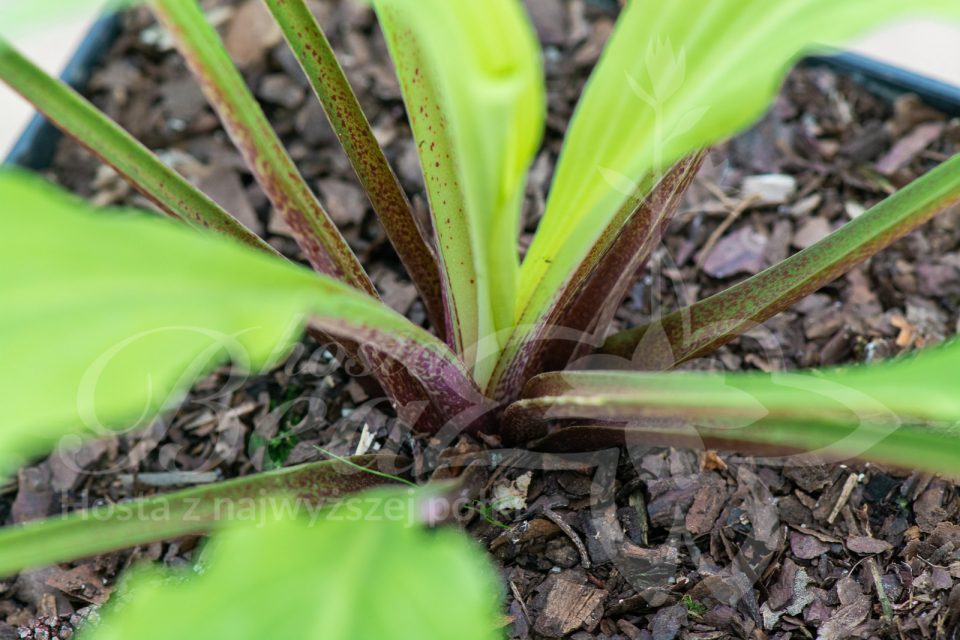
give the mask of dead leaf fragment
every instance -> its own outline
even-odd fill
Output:
[[[527,507],[526,500],[529,487],[532,476],[532,472],[526,472],[511,482],[505,482],[495,485],[492,492],[492,505],[495,510],[503,512],[511,510],[521,510]]]

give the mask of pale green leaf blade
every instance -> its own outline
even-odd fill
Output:
[[[751,277],[698,302],[670,313],[645,326],[637,327],[608,336],[602,348],[602,352],[631,360],[635,368],[645,370],[671,368],[682,362],[713,351],[749,329],[759,325],[840,276],[940,213],[960,203],[960,155],[955,155],[814,244]]]
[[[0,80],[25,98],[59,128],[100,158],[168,215],[199,227],[214,230],[271,253],[277,251],[232,217],[217,204],[170,167],[116,123],[71,87],[47,73],[19,52],[0,35]]]
[[[35,33],[44,28],[54,27],[78,20],[89,19],[99,10],[117,11],[144,0],[3,0],[0,4],[0,25],[3,35],[10,36]]]
[[[459,348],[468,351],[468,359],[477,361],[476,374],[481,381],[488,375],[497,345],[496,330],[511,326],[518,268],[517,251],[520,212],[527,169],[540,142],[546,112],[540,51],[535,35],[518,0],[374,0],[374,4],[396,66],[420,156],[444,268],[449,302],[456,308],[450,316],[460,324]],[[473,353],[479,340],[490,346]]]
[[[426,531],[416,522],[422,494],[415,492],[376,492],[347,499],[311,524],[308,518],[268,522],[265,527],[247,526],[224,532],[212,541],[202,575],[152,571],[131,579],[128,600],[106,610],[102,623],[82,637],[95,640],[194,638],[209,640],[259,640],[265,638],[322,638],[326,640],[368,639],[493,640],[500,637],[497,578],[482,550],[459,532],[448,530]]]
[[[578,105],[567,134],[542,222],[521,270],[517,309],[518,325],[532,323],[549,305],[553,294],[581,260],[624,200],[623,189],[612,189],[603,176],[618,175],[618,182],[644,185],[686,154],[724,139],[756,120],[771,100],[790,64],[803,54],[823,45],[837,44],[872,27],[905,14],[927,13],[960,18],[960,4],[953,0],[777,0],[682,0],[666,2],[636,0],[628,3]]]
[[[4,408],[0,431],[0,473],[7,471],[23,457],[46,451],[58,436],[71,432],[98,434],[104,429],[132,426],[171,406],[198,376],[230,358],[242,370],[260,371],[281,359],[309,317],[330,332],[376,341],[386,335],[394,356],[411,360],[416,352],[448,379],[465,378],[454,357],[438,340],[381,304],[339,282],[211,234],[199,233],[165,219],[134,211],[98,211],[31,175],[9,171],[0,173],[0,197],[8,214],[4,233],[0,235],[0,355],[0,405]]]
[[[621,371],[568,372],[544,374],[531,381],[526,390],[528,397],[507,409],[507,439],[526,440],[547,435],[547,423],[564,424],[572,420],[608,427],[593,431],[594,437],[608,438],[613,427],[633,433],[633,441],[689,446],[693,435],[711,447],[742,448],[760,444],[769,449],[814,451],[837,460],[860,457],[901,466],[956,473],[960,468],[960,382],[955,373],[960,364],[960,342],[956,341],[895,360],[876,364],[811,371],[767,373],[753,372],[682,372],[656,373]],[[581,430],[577,436],[585,443],[591,439],[589,430]]]
[[[237,514],[237,506],[251,504],[253,509],[244,509],[244,514],[258,519],[268,517],[267,508],[288,509],[279,499],[269,505],[257,500],[266,495],[293,493],[308,501],[300,506],[313,508],[347,495],[398,480],[385,470],[395,469],[399,460],[390,455],[367,455],[305,464],[127,501],[105,504],[59,516],[0,528],[0,577],[16,574],[22,570],[80,559],[135,546],[193,534],[207,533],[230,522]],[[289,508],[291,512],[296,505],[291,501]]]

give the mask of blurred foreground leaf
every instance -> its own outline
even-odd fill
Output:
[[[243,526],[225,532],[213,540],[200,575],[154,569],[139,572],[127,584],[130,592],[106,610],[102,624],[81,637],[94,640],[201,638],[208,640],[259,640],[263,638],[415,640],[491,640],[502,637],[498,630],[498,592],[495,574],[481,550],[462,534],[451,530],[427,530],[416,522],[424,494],[412,491],[376,491],[349,498],[326,512],[312,526],[307,518],[272,521],[263,526]]]

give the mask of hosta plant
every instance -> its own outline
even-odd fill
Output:
[[[497,436],[508,445],[553,450],[591,449],[631,442],[854,456],[936,471],[957,471],[960,441],[950,429],[960,417],[955,369],[960,365],[960,345],[946,345],[884,364],[799,373],[686,373],[667,370],[718,347],[824,285],[960,199],[960,159],[952,158],[811,247],[729,289],[643,326],[607,335],[615,311],[664,231],[709,148],[759,118],[791,63],[812,49],[836,43],[908,11],[960,17],[956,0],[695,0],[627,2],[569,125],[542,220],[522,261],[518,241],[526,171],[540,144],[546,109],[539,46],[519,0],[373,0],[399,78],[429,200],[431,230],[420,226],[327,42],[304,0],[264,0],[309,79],[391,243],[421,295],[431,326],[422,328],[385,306],[371,280],[284,149],[195,0],[153,0],[149,5],[172,38],[278,216],[287,223],[309,267],[288,261],[77,94],[0,41],[0,78],[115,170],[172,220],[139,211],[96,211],[38,179],[12,170],[0,175],[0,196],[9,215],[0,241],[2,269],[0,472],[9,472],[68,433],[92,434],[142,423],[176,404],[193,382],[226,360],[247,371],[262,371],[281,361],[304,328],[330,338],[370,371],[404,423],[442,446],[464,432]],[[344,476],[337,469],[384,464],[371,458],[293,468],[148,500],[169,511],[161,526],[133,517],[65,517],[0,533],[0,573],[211,528],[220,520],[210,508],[217,498],[296,493],[312,502],[386,480],[372,472]],[[190,592],[245,613],[259,606],[295,611],[300,600],[256,601],[268,583],[289,580],[300,590],[318,588],[293,565],[259,559],[255,550],[310,545],[299,520],[282,519],[262,532],[234,531],[211,555],[217,564]],[[120,608],[106,638],[157,633],[160,613],[140,601]],[[420,571],[415,551],[441,542],[398,532],[397,564],[381,563],[375,571]],[[365,534],[331,523],[326,544],[362,547]],[[260,637],[259,628],[223,624],[203,637]],[[201,619],[186,596],[168,595],[157,601]],[[418,636],[459,637],[456,630],[422,627]],[[141,578],[157,593],[165,593],[162,578]],[[319,551],[307,565],[334,562]],[[200,509],[201,518],[186,518],[187,504]],[[495,634],[496,621],[471,627]],[[247,572],[229,565],[247,557]],[[357,622],[345,612],[338,625]]]

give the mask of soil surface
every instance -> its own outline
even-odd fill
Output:
[[[755,459],[727,453],[637,447],[573,456],[506,453],[493,464],[469,465],[477,507],[463,516],[464,524],[502,566],[510,638],[526,638],[898,638],[954,638],[960,613],[960,498],[951,480],[860,463],[822,465],[806,459]],[[669,231],[617,316],[619,326],[633,326],[662,311],[712,294],[816,241],[958,150],[960,126],[908,94],[891,103],[824,69],[794,70],[770,112],[756,127],[712,151]],[[400,451],[416,460],[412,475],[423,482],[450,453],[482,457],[497,441],[466,438],[439,455],[397,423],[385,402],[375,400],[324,348],[306,339],[287,363],[270,374],[237,380],[225,369],[200,383],[181,409],[143,429],[61,452],[20,471],[15,481],[0,489],[0,520],[9,525],[72,509],[324,458],[318,446],[341,456],[363,451]],[[948,212],[791,309],[690,367],[765,371],[878,360],[938,342],[957,332],[960,297],[960,230],[957,212]],[[295,245],[244,167],[170,43],[144,11],[125,14],[125,29],[87,92],[100,107],[238,217],[289,256],[299,258]],[[301,73],[258,0],[219,4],[211,15],[289,150],[392,307],[421,324],[425,314]],[[541,214],[554,163],[574,104],[617,15],[618,3],[580,0],[527,0],[544,49],[550,110],[544,144],[531,170],[525,213],[524,248]],[[0,580],[0,638],[41,631],[38,615],[56,630],[108,598],[120,573],[138,560],[191,564],[199,539],[186,537]],[[426,220],[426,206],[417,156],[386,50],[369,9],[343,2],[316,2],[317,12],[401,181]],[[64,140],[49,176],[100,204],[150,205],[74,143]]]

